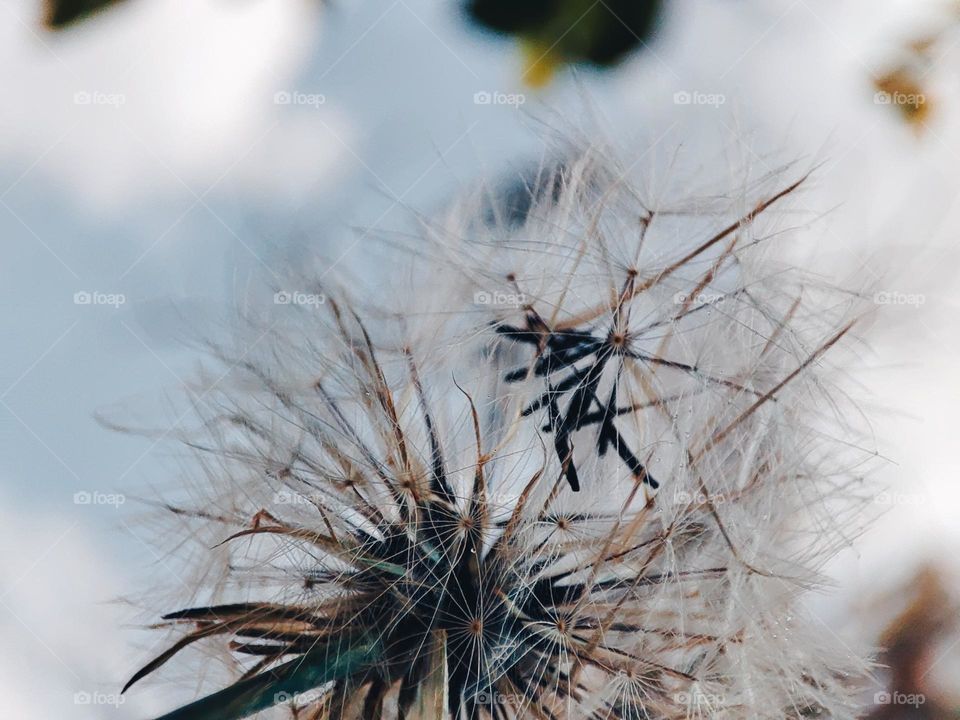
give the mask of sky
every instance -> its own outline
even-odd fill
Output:
[[[412,210],[431,212],[478,176],[504,173],[539,159],[545,147],[543,115],[558,125],[596,122],[644,162],[681,146],[707,162],[720,148],[763,167],[789,158],[818,169],[804,200],[820,219],[803,230],[796,258],[828,277],[868,279],[883,291],[921,296],[923,301],[888,307],[864,350],[859,381],[885,461],[880,477],[890,488],[883,515],[856,552],[843,555],[833,570],[839,590],[813,603],[830,632],[848,633],[863,597],[896,583],[927,557],[955,564],[950,550],[960,537],[954,429],[960,426],[956,323],[960,128],[955,63],[960,32],[946,32],[927,75],[935,113],[921,136],[875,99],[871,82],[914,36],[946,24],[946,3],[849,0],[762,0],[727,3],[675,0],[655,41],[614,72],[564,72],[546,89],[524,87],[517,48],[468,27],[452,4],[431,0],[326,3],[285,0],[215,1],[135,0],[60,36],[41,30],[37,2],[2,0],[0,10],[0,236],[2,240],[0,390],[0,630],[9,649],[0,656],[0,708],[16,718],[139,718],[167,709],[191,690],[155,684],[119,699],[119,688],[157,642],[134,627],[145,620],[127,601],[144,578],[183,582],[141,530],[134,502],[177,471],[163,440],[116,434],[95,418],[135,423],[170,411],[170,397],[191,380],[202,357],[194,340],[222,331],[231,310],[255,283],[279,281],[291,260],[322,258],[323,273],[377,277],[375,232],[404,226]],[[945,647],[943,668],[956,661]],[[685,95],[714,101],[682,103]]]

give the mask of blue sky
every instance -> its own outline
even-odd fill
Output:
[[[450,4],[426,0],[334,3],[137,0],[58,38],[39,30],[37,4],[5,0],[0,9],[0,205],[2,332],[0,403],[0,626],[10,649],[0,657],[0,704],[9,718],[139,718],[190,695],[191,685],[146,687],[115,706],[109,697],[158,641],[129,628],[147,618],[114,599],[136,594],[144,577],[181,581],[148,544],[133,498],[172,481],[176,466],[165,443],[116,434],[95,423],[94,415],[161,428],[175,418],[168,400],[192,376],[201,357],[192,340],[222,333],[231,309],[256,284],[277,278],[302,255],[328,257],[336,272],[377,276],[375,232],[404,227],[411,208],[430,212],[479,175],[506,173],[542,156],[543,125],[587,127],[590,114],[650,166],[681,143],[708,164],[728,153],[762,165],[800,157],[803,165],[823,164],[805,201],[825,217],[808,230],[797,256],[831,277],[874,275],[881,288],[926,295],[924,309],[894,308],[864,357],[871,369],[857,379],[880,409],[876,427],[894,461],[884,478],[897,484],[908,467],[915,499],[894,504],[861,553],[838,566],[842,592],[820,609],[838,632],[856,594],[874,577],[890,578],[958,536],[951,429],[957,427],[956,395],[956,287],[958,151],[953,42],[948,40],[930,75],[940,113],[921,139],[874,101],[870,78],[909,36],[941,21],[934,3],[799,0],[731,3],[677,1],[657,42],[612,74],[564,73],[544,91],[523,87],[516,48],[468,29]],[[677,92],[721,96],[722,104],[677,104]],[[523,94],[523,104],[477,102],[477,93]]]

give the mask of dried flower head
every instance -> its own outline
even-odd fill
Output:
[[[164,718],[238,718],[282,704],[301,718],[516,718],[855,717],[852,682],[859,661],[840,644],[829,641],[801,607],[800,595],[819,582],[817,571],[852,534],[860,460],[827,364],[851,329],[856,300],[771,263],[763,248],[781,231],[760,234],[757,221],[798,189],[798,179],[769,190],[780,174],[760,178],[741,199],[651,203],[628,182],[626,173],[594,150],[572,158],[532,186],[524,213],[505,219],[487,196],[456,206],[444,223],[427,227],[415,257],[433,292],[400,293],[404,301],[362,317],[357,303],[327,296],[326,308],[294,307],[297,325],[270,325],[251,348],[222,356],[242,380],[200,404],[206,437],[188,440],[207,455],[204,500],[175,514],[203,539],[215,539],[219,575],[206,570],[195,594],[207,601],[166,616],[167,625],[193,628],[135,675],[131,683],[157,670],[188,645],[218,651],[234,677],[220,690]]]

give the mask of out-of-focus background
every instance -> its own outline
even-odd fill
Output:
[[[960,574],[960,498],[956,432],[960,429],[958,286],[960,223],[960,4],[928,0],[671,0],[651,28],[638,28],[628,52],[603,66],[574,63],[540,39],[490,31],[451,0],[128,0],[56,31],[43,24],[52,14],[36,0],[1,0],[0,5],[0,338],[0,638],[0,715],[17,719],[140,718],[168,709],[190,689],[146,685],[121,699],[119,688],[151,646],[130,623],[135,611],[120,600],[146,579],[175,586],[183,580],[139,528],[134,500],[169,480],[164,441],[112,433],[93,418],[167,408],[165,397],[190,379],[202,354],[190,340],[217,332],[250,285],[276,275],[304,252],[325,258],[324,273],[376,274],[378,230],[402,227],[412,209],[430,212],[478,176],[509,173],[541,158],[548,128],[600,126],[626,143],[639,164],[686,144],[710,163],[725,153],[763,166],[794,158],[819,168],[802,201],[823,218],[804,231],[797,255],[823,275],[871,280],[882,312],[857,374],[884,458],[878,520],[859,546],[831,567],[837,591],[810,601],[825,630],[852,644],[883,643],[891,648],[878,671],[873,717],[945,717],[960,706],[960,629],[954,626]]]

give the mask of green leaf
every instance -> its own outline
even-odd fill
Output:
[[[496,32],[516,36],[526,44],[538,49],[540,55],[561,63],[586,63],[606,68],[617,63],[630,52],[649,40],[655,30],[661,12],[662,0],[556,0],[467,0],[466,11],[478,24]]]
[[[273,669],[242,681],[163,716],[156,720],[238,720],[291,699],[331,681],[345,678],[367,667],[381,655],[381,641],[362,638],[351,643],[334,643],[318,648]]]
[[[109,6],[117,3],[122,0],[47,0],[44,21],[45,25],[52,29],[61,29],[93,14]]]

